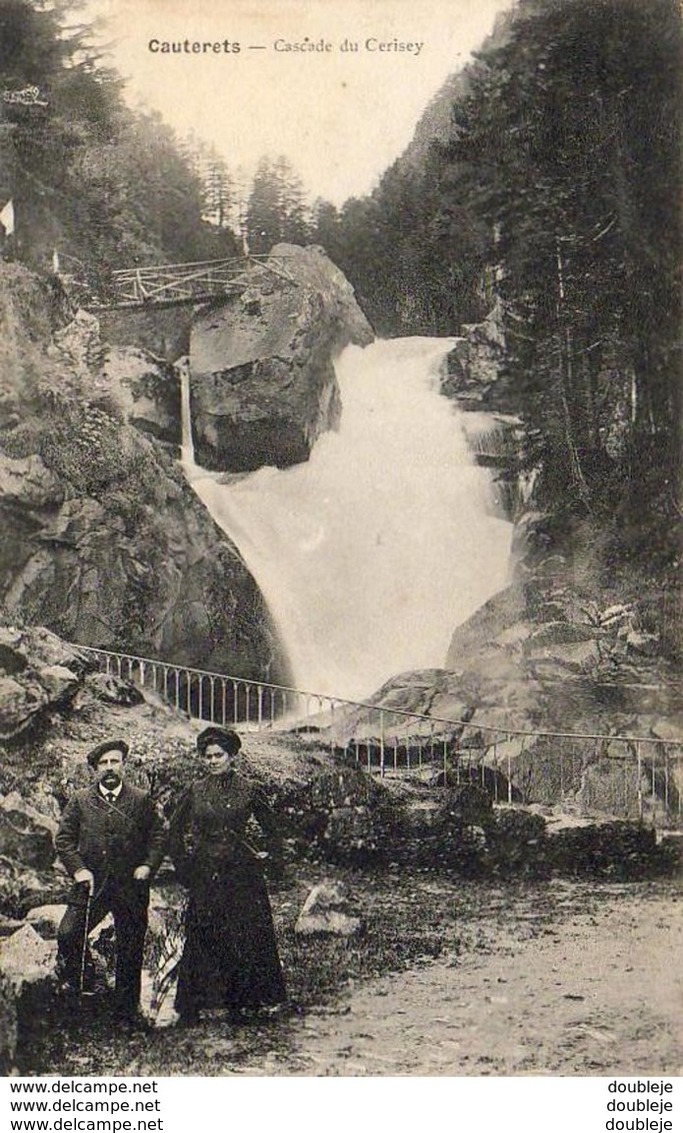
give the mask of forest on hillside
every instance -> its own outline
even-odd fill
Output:
[[[59,252],[62,269],[97,287],[111,270],[132,265],[192,261],[268,251],[279,238],[305,243],[310,233],[301,181],[285,158],[264,158],[250,182],[241,186],[229,159],[196,136],[179,138],[156,111],[133,111],[125,104],[123,80],[108,63],[104,29],[84,18],[84,0],[2,0],[0,7],[0,81],[4,95],[0,105],[0,208],[12,200],[16,227],[4,254],[39,270],[49,270],[54,249]]]

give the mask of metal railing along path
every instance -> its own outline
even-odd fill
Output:
[[[649,736],[531,730],[428,714],[322,694],[72,643],[74,647],[93,657],[102,671],[129,681],[160,696],[167,703],[196,721],[212,722],[246,731],[287,731],[318,747],[322,746],[382,775],[425,774],[446,784],[470,782],[484,786],[497,802],[553,803],[569,801],[584,808],[632,818],[647,818],[658,825],[683,824],[683,741]]]

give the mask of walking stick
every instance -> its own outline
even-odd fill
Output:
[[[79,983],[79,998],[83,998],[84,994],[85,972],[87,953],[87,946],[92,898],[92,894],[89,887],[88,889],[85,910],[85,916],[81,959]]]

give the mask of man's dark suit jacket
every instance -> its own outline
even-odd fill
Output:
[[[149,794],[124,782],[118,798],[110,804],[102,796],[97,785],[77,791],[65,807],[55,842],[56,850],[66,869],[73,875],[80,869],[86,868],[94,872],[97,889],[107,878],[119,881],[129,880],[137,866],[148,865],[153,876],[159,867],[165,851],[165,831],[163,823]]]

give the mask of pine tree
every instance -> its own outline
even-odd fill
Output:
[[[246,209],[246,231],[250,253],[255,255],[268,253],[275,244],[282,241],[305,244],[309,239],[310,225],[301,182],[288,160],[282,156],[273,160],[265,157],[260,160],[254,178]]]
[[[597,0],[592,4],[540,0],[524,6],[507,43],[481,56],[483,65],[468,100],[456,109],[449,159],[468,170],[468,194],[473,205],[498,233],[509,334],[511,376],[543,442],[545,464],[579,510],[614,506],[612,484],[623,474],[632,479],[646,452],[670,443],[678,380],[673,378],[673,327],[677,317],[675,250],[680,246],[677,78],[680,62],[680,23],[669,0]],[[622,417],[621,440],[615,440],[614,410]]]

